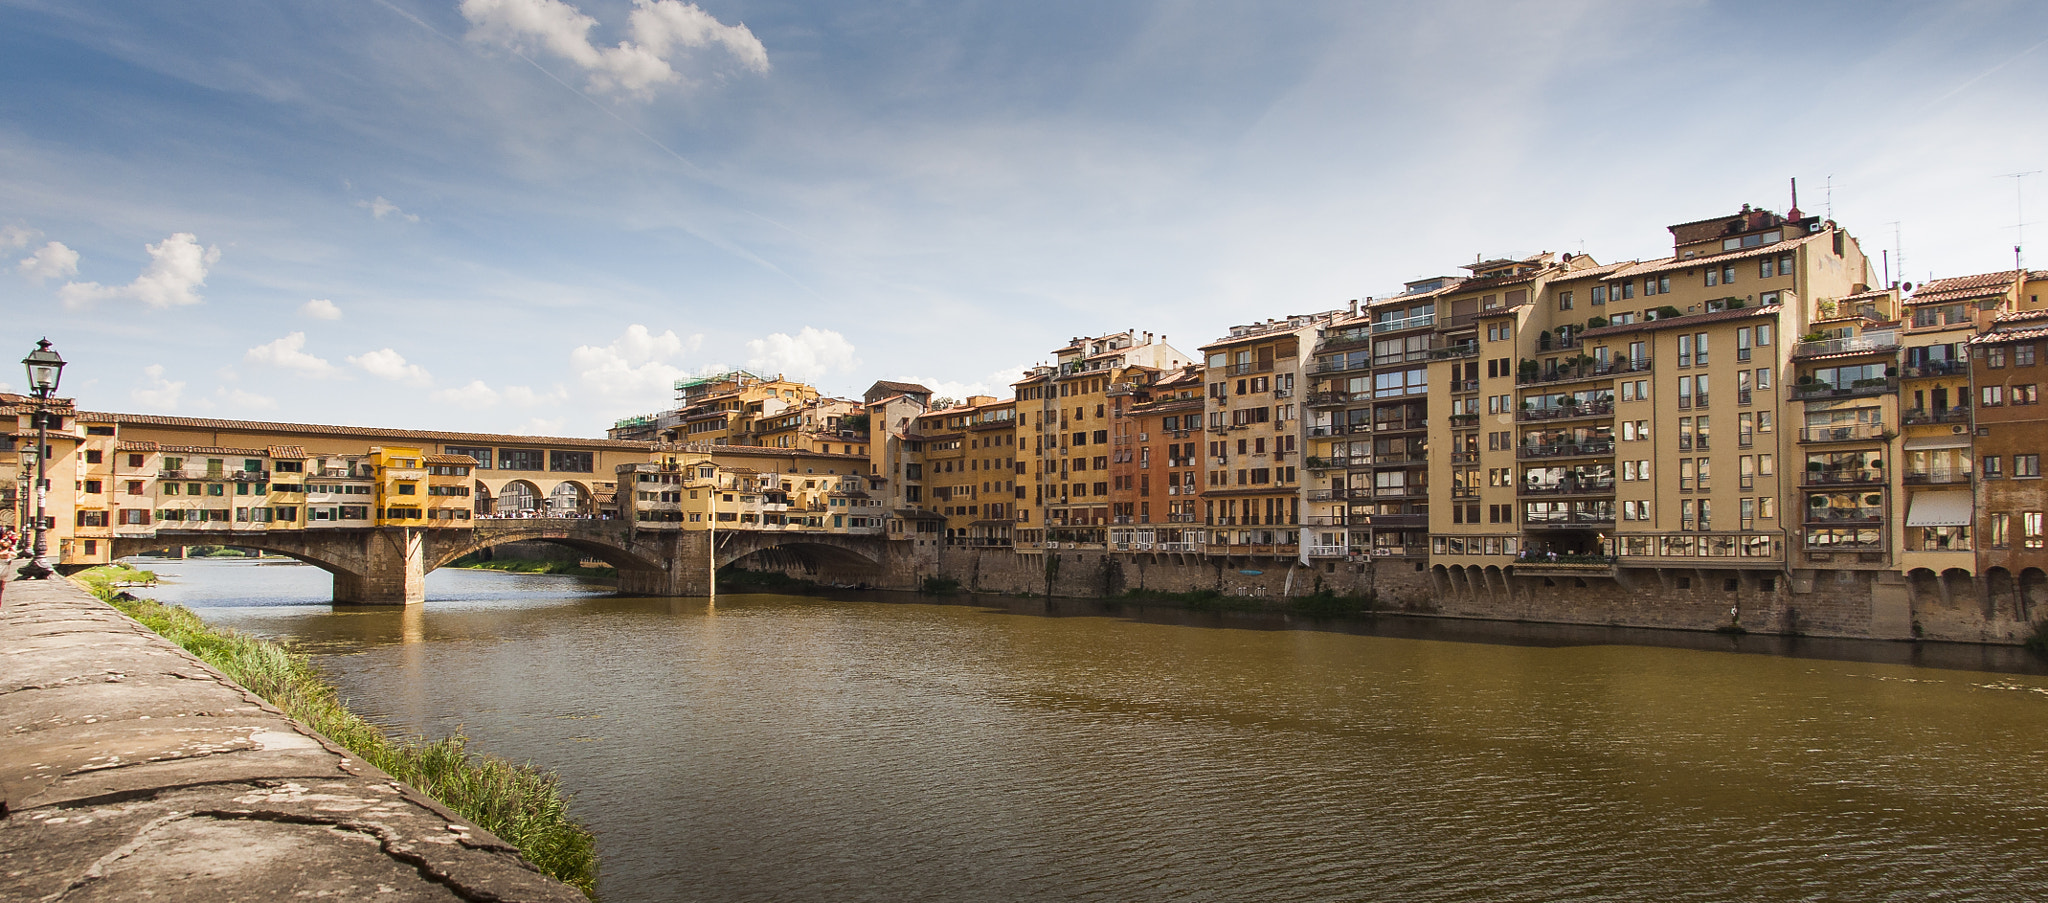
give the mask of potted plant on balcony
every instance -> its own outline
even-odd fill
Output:
[[[1533,382],[1538,376],[1540,369],[1538,362],[1532,359],[1520,359],[1517,368],[1518,381],[1525,382]]]

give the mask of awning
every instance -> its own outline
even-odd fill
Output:
[[[1906,451],[1960,448],[1966,448],[1972,446],[1972,437],[1967,433],[1960,435],[1917,437],[1906,439],[1902,446]]]
[[[1967,491],[1919,492],[1912,497],[1906,525],[1912,527],[1968,526],[1973,523],[1973,507],[1972,494]]]

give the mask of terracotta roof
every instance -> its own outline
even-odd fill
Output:
[[[2048,323],[2040,326],[2009,330],[2004,330],[1973,336],[1967,342],[1973,345],[2002,343],[2035,340],[2048,337]]]
[[[932,390],[922,385],[914,383],[878,380],[870,388],[870,392],[877,388],[900,394],[917,393],[930,394]]]
[[[2010,323],[2048,319],[2048,308],[2032,310],[2016,310],[1999,314],[1993,321],[1994,326]]]
[[[266,452],[268,456],[274,459],[301,460],[309,457],[301,446],[282,446],[274,445],[267,447]]]
[[[117,443],[116,450],[132,452],[153,452],[159,449],[159,442],[143,440],[122,440]]]
[[[1889,296],[1892,292],[1888,289],[1871,289],[1863,292],[1852,294],[1837,300],[1845,302],[1850,301],[1855,301]]]
[[[478,464],[477,460],[473,457],[468,455],[430,454],[424,457],[424,462],[430,465],[437,464],[474,466]]]
[[[359,437],[383,439],[410,439],[462,443],[466,442],[498,444],[551,445],[621,449],[648,449],[649,443],[640,441],[416,430],[279,422],[237,420],[137,414],[93,412],[89,414],[81,413],[80,419],[90,422],[223,430]]]
[[[1785,240],[1772,244],[1715,254],[1686,257],[1671,257],[1647,262],[1617,275],[1618,279],[1652,273],[1658,273],[1696,266],[1715,265],[1736,261],[1776,255],[1825,237],[1828,233],[1822,232]]]
[[[1559,273],[1553,277],[1553,282],[1562,282],[1590,278],[1602,278],[1625,268],[1638,265],[1641,261],[1631,260],[1577,269]]]
[[[161,452],[176,454],[230,455],[246,457],[264,457],[263,451],[254,449],[202,446],[180,446],[162,445],[158,447]]]
[[[1782,310],[1782,305],[1773,304],[1759,307],[1747,307],[1658,319],[1644,322],[1608,326],[1585,330],[1577,335],[1583,339],[1635,332],[1654,331],[1670,328],[1679,328],[1751,317],[1774,316]]]
[[[2013,270],[1942,279],[1923,284],[1904,303],[1915,305],[1969,300],[2006,294],[2024,274],[2022,270]]]

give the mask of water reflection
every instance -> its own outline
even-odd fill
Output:
[[[1943,669],[1906,666],[1926,656],[1908,646],[1392,619],[1303,630],[1299,618],[1008,598],[945,606],[865,594],[832,599],[726,594],[718,599],[621,599],[574,580],[445,570],[429,576],[429,604],[411,611],[334,609],[283,569],[193,563],[159,595],[194,605],[210,620],[304,641],[371,716],[402,731],[467,730],[485,749],[557,768],[602,839],[605,900],[1603,900],[2027,899],[2048,885],[2039,862],[2048,832],[2048,679],[1984,649],[1938,655]],[[2005,674],[1961,669],[1971,659],[2012,665]]]

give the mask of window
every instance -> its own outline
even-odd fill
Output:
[[[549,451],[549,470],[560,472],[590,473],[594,471],[594,454],[590,452],[566,451]]]
[[[1987,538],[1991,549],[2005,549],[2009,547],[2010,539],[2010,513],[1994,513],[1989,515],[1987,522]]]
[[[2040,470],[2040,456],[2037,452],[2027,454],[2014,454],[2013,459],[2014,466],[2012,475],[2016,478],[2037,478],[2041,475]]]
[[[2001,406],[2004,402],[2004,387],[2000,385],[1989,385],[1981,387],[1981,407],[1992,407]]]
[[[2003,369],[2006,365],[2006,351],[2004,347],[1998,346],[1992,346],[1986,349],[1986,366],[1991,369]]]
[[[2036,346],[2031,343],[2013,345],[2013,366],[2034,366],[2036,358]]]
[[[1604,305],[1608,298],[1608,289],[1604,286],[1595,286],[1590,289],[1590,304],[1597,306]]]
[[[2037,384],[2020,384],[2011,386],[2011,396],[2010,403],[2014,405],[2034,405],[2038,403]]]
[[[2043,527],[2043,512],[2031,511],[2022,513],[2023,537],[2023,548],[2037,550],[2044,547]]]
[[[1719,281],[1719,271],[1717,268],[1709,267],[1705,269],[1705,277],[1704,282],[1705,286],[1710,287],[1718,285]]]
[[[1573,309],[1573,292],[1569,291],[1562,291],[1558,297],[1558,310],[1569,310]]]
[[[478,469],[490,469],[492,465],[492,449],[487,447],[471,447],[445,446],[445,452],[450,455],[466,455],[476,460]]]
[[[1695,363],[1700,366],[1708,366],[1708,336],[1706,332],[1695,333],[1694,341],[1695,349]]]
[[[1995,455],[1983,456],[1980,470],[1984,479],[1989,480],[2003,479],[2002,458]]]
[[[544,452],[536,449],[508,449],[499,449],[498,469],[525,471],[541,471],[545,462]]]

